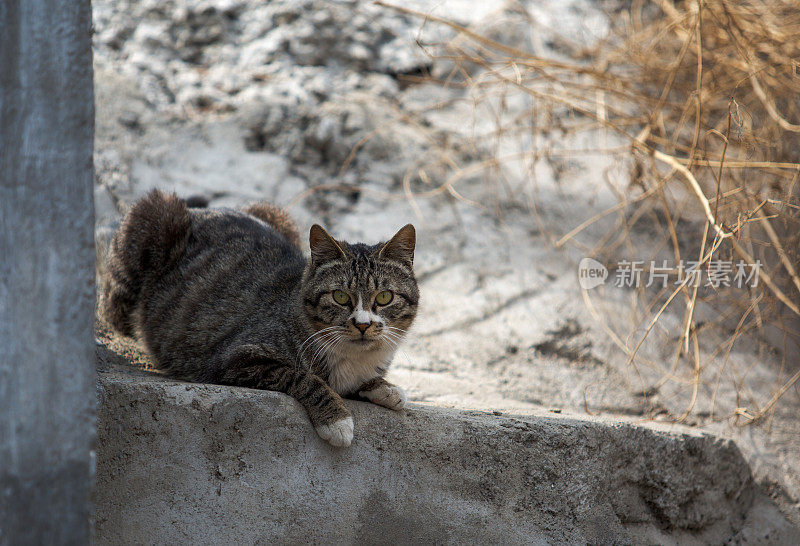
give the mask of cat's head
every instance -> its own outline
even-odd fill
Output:
[[[339,344],[339,348],[346,344],[348,349],[383,350],[396,346],[402,339],[415,318],[419,299],[419,292],[413,269],[413,257],[415,245],[415,228],[409,224],[399,230],[388,242],[371,245],[361,243],[351,244],[333,239],[320,225],[314,225],[310,232],[311,257],[303,278],[303,293],[304,311],[325,345]]]

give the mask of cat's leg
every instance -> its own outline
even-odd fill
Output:
[[[294,222],[286,211],[263,200],[262,202],[251,205],[243,211],[254,216],[269,224],[286,238],[290,243],[298,248],[302,247],[299,232]]]
[[[358,389],[358,395],[378,405],[394,410],[400,410],[404,408],[407,401],[407,396],[403,389],[386,381],[383,377],[377,377],[368,381]]]
[[[225,384],[281,392],[293,397],[306,409],[312,424],[320,437],[335,447],[348,446],[352,443],[354,426],[350,413],[341,397],[329,387],[324,380],[309,371],[281,363],[256,346],[245,346],[239,350],[228,366],[219,382]]]

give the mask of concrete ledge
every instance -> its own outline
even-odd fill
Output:
[[[640,427],[550,416],[520,418],[413,405],[402,415],[362,402],[349,402],[357,428],[353,446],[337,450],[318,439],[298,403],[278,393],[179,382],[106,370],[99,378],[99,438],[96,497],[96,539],[100,544],[142,543],[245,544],[268,543],[654,543],[792,542],[800,536],[755,486],[748,467],[734,444],[706,436],[660,432]]]

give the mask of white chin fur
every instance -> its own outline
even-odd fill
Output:
[[[348,345],[350,350],[355,351],[361,352],[368,351],[372,351],[380,349],[383,344],[377,339],[370,339],[364,342],[357,338],[358,339],[351,339]]]
[[[328,379],[328,383],[334,391],[341,395],[353,393],[366,382],[378,375],[378,368],[390,362],[394,353],[394,349],[386,343],[379,343],[363,346],[352,343],[347,343],[333,351],[327,357],[330,372]]]

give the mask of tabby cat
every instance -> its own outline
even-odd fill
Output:
[[[296,398],[305,408],[319,436],[334,446],[349,446],[353,436],[353,420],[341,396],[357,396],[398,411],[406,402],[404,391],[383,379],[395,351],[416,316],[419,294],[413,268],[415,229],[409,224],[399,230],[388,242],[375,245],[337,241],[317,224],[310,229],[310,260],[302,255],[297,228],[284,211],[264,202],[239,211],[189,208],[182,199],[154,190],[131,208],[111,242],[103,291],[103,313],[119,333],[140,338],[157,368],[174,378],[279,391]]]

